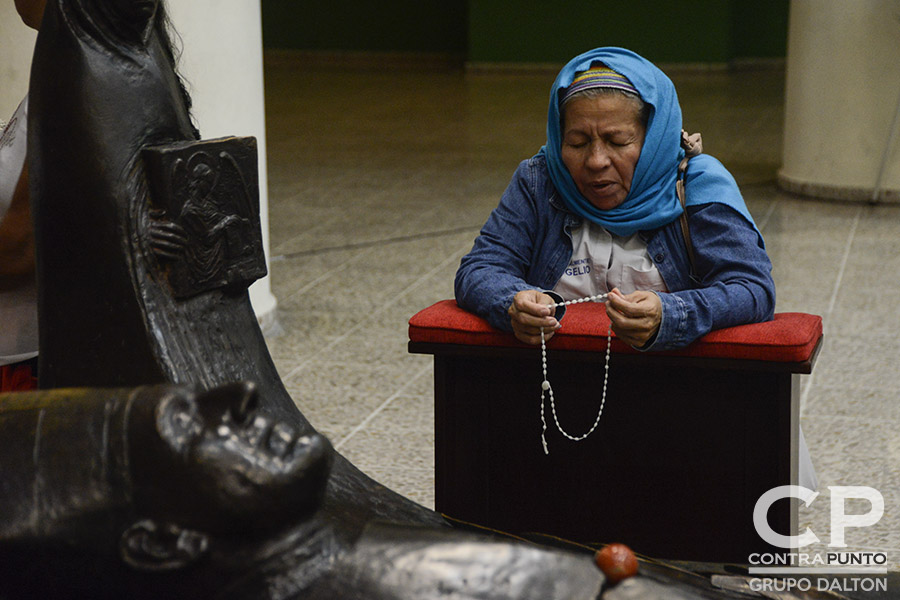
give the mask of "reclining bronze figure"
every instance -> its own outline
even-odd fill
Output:
[[[299,434],[292,425],[260,414],[260,398],[252,383],[236,383],[197,393],[183,386],[164,385],[109,389],[63,389],[0,395],[0,439],[4,440],[0,463],[4,476],[0,482],[0,596],[4,598],[231,598],[243,600],[282,598],[534,598],[594,598],[603,578],[587,556],[433,527],[369,523],[349,541],[347,526],[321,505],[328,488],[329,469],[335,455],[326,439],[315,433]]]

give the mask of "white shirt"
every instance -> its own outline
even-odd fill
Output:
[[[10,291],[0,292],[0,366],[15,363],[35,357],[38,353],[37,300],[36,286],[33,282]],[[10,205],[25,163],[26,147],[27,97],[19,106],[0,136],[0,221],[4,217]]]
[[[650,258],[646,244],[637,232],[630,236],[617,236],[599,225],[586,220],[580,226],[572,230],[573,253],[569,263],[553,290],[567,300],[606,293],[616,287],[625,295],[638,290],[666,292],[667,288],[659,271]]]
[[[26,150],[27,98],[22,101],[10,120],[0,134],[0,221],[6,213],[10,205],[20,176],[24,166]]]

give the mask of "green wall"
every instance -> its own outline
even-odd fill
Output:
[[[748,57],[759,58],[786,57],[789,5],[789,0],[755,0],[751,2],[732,1],[732,49],[734,58],[744,58]]]
[[[737,59],[785,57],[789,0],[566,0],[445,0],[437,3],[419,0],[385,0],[377,2],[354,0],[335,0],[325,3],[291,0],[262,0],[264,39],[266,47],[328,51],[424,53],[449,55],[474,63],[560,63],[585,50],[602,45],[625,46],[657,62],[726,63]]]
[[[570,0],[565,2],[492,0],[471,0],[469,8],[469,39],[468,60],[475,62],[564,62],[573,56],[593,47],[611,45],[627,47],[653,61],[691,63],[722,63],[742,58],[784,57],[786,50],[788,0],[631,0]]]
[[[384,0],[377,2],[354,0],[332,0],[325,2],[311,2],[307,0],[261,0],[264,45],[269,48],[277,48],[325,51],[433,53],[453,55],[464,58],[466,51],[466,0],[453,0],[442,2],[415,0]]]

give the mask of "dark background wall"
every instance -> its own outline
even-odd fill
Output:
[[[277,48],[328,51],[429,53],[446,54],[464,57],[466,52],[466,0],[443,0],[436,2],[425,0],[383,0],[375,2],[367,0],[328,0],[323,2],[304,0],[261,0],[262,9],[264,44],[267,48]]]
[[[407,0],[309,2],[305,0],[262,0],[264,42],[266,47],[315,51],[384,52],[439,54],[474,63],[560,63],[585,50],[604,44],[628,47],[656,62],[723,63],[752,58],[781,58],[785,57],[789,0],[628,0],[569,0],[562,2],[543,0],[445,0],[438,2]]]

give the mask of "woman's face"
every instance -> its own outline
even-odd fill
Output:
[[[630,189],[635,168],[640,155],[645,135],[645,129],[635,102],[620,94],[606,94],[598,96],[574,98],[564,106],[561,157],[579,191],[592,205],[601,210],[610,210],[623,203]]]

